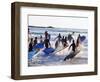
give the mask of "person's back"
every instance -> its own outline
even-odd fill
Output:
[[[79,37],[76,42],[76,46],[78,47],[80,42]]]
[[[73,42],[70,46],[69,48],[72,47],[72,51],[76,52],[75,51],[76,47],[74,40],[73,41]]]
[[[74,58],[76,54],[75,53],[76,46],[74,40],[73,41],[69,48],[69,50],[71,46],[72,48],[72,52],[64,58],[64,61],[66,61],[66,59],[70,59]]]
[[[37,37],[35,37],[34,43],[34,47],[37,43]]]
[[[75,43],[72,43],[72,49],[75,53],[75,51],[76,46]]]
[[[70,43],[72,39],[72,35],[70,34],[68,34],[68,39]]]
[[[59,34],[57,37],[59,42],[61,39],[61,34],[59,32]]]
[[[45,31],[45,39],[49,38],[48,37],[48,33],[49,32]]]
[[[48,48],[49,40],[47,39],[45,39],[44,42],[46,48]]]
[[[31,40],[29,44],[29,51],[28,49],[29,52],[32,51],[33,47],[33,41],[32,43],[33,39],[31,37]]]
[[[80,34],[79,34],[77,39],[76,42],[76,46],[78,47],[80,43]]]
[[[64,40],[65,40],[63,35],[61,42],[62,42],[62,46],[64,47]]]
[[[67,42],[67,37],[65,37],[64,42],[64,47],[67,47],[68,43]]]
[[[40,43],[43,43],[43,39],[41,35],[40,38]]]
[[[51,35],[49,33],[48,35],[48,39],[50,40],[51,39]]]
[[[55,43],[55,48],[59,47],[58,46],[58,39]]]

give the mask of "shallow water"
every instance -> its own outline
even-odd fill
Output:
[[[82,47],[82,49],[80,53],[71,60],[69,60],[63,61],[67,54],[68,55],[66,52],[68,51],[63,51],[63,54],[59,54],[53,53],[49,54],[45,54],[42,50],[40,51],[36,54],[34,53],[36,52],[32,52],[34,51],[28,53],[28,66],[46,66],[61,65],[65,65],[80,64],[87,64],[88,62],[88,42],[87,37],[84,41],[84,42],[81,43]],[[67,36],[68,34],[68,33],[72,33],[70,32],[68,32],[68,28],[67,30],[67,34],[65,29],[65,31],[64,31],[61,30],[61,31],[56,29],[55,33],[54,30],[50,30],[50,31],[49,33],[49,29],[47,29],[49,34],[51,34],[51,38],[50,41],[52,48],[56,49],[55,48],[55,44],[56,40],[55,39],[59,33],[60,31],[61,35]],[[38,37],[39,39],[40,35],[42,35],[44,39],[44,32],[47,30],[40,28],[43,30],[39,30],[35,28],[32,28],[31,31],[33,34],[30,36],[34,38],[34,37]],[[86,37],[88,36],[87,32],[82,32],[82,29],[81,32],[77,33],[79,32],[75,33],[75,35],[73,36],[77,37],[79,33],[82,35],[86,36]],[[61,48],[61,47],[62,46],[58,47]],[[73,31],[72,29],[71,31]]]

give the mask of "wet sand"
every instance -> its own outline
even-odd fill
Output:
[[[83,64],[87,64],[88,62],[88,58],[79,57],[75,57],[72,59],[67,59],[65,62],[64,59],[66,56],[62,55],[64,56],[60,56],[51,54],[50,56],[43,57],[45,56],[41,55],[43,56],[38,56],[34,58],[30,61],[28,61],[28,66],[49,66],[62,65],[74,65]]]

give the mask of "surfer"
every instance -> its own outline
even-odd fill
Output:
[[[48,34],[49,46],[51,47],[50,41],[51,37],[51,36],[52,35]]]
[[[72,43],[69,47],[69,50],[72,46],[72,51],[75,52],[76,47],[74,39]]]
[[[58,39],[58,42],[60,42],[62,37],[61,36],[60,32],[57,37],[55,39],[59,38]]]
[[[67,39],[67,37],[65,37],[63,46],[66,47],[68,46]]]
[[[33,47],[33,38],[31,38],[31,40],[29,44],[29,49],[28,50],[29,52],[32,51]]]
[[[29,44],[31,40],[32,35],[31,37],[30,29],[28,27],[28,40]]]
[[[61,39],[61,34],[59,32],[58,38],[57,36],[59,43]]]
[[[76,47],[74,39],[72,43],[69,47],[69,50],[72,46],[72,52],[64,58],[64,61],[66,61],[66,59],[72,59],[75,55]]]
[[[76,42],[76,47],[78,47],[80,43],[80,34],[79,34],[77,39]]]
[[[55,42],[55,48],[57,48],[59,43],[58,40]]]
[[[61,39],[62,38],[60,32],[57,37],[54,39],[57,39],[55,43],[55,48],[57,48],[59,46]]]
[[[51,47],[50,42],[50,33],[49,35],[47,31],[45,31],[45,38],[44,43],[46,48],[48,48],[50,45]]]
[[[40,38],[40,43],[43,43],[43,40],[41,35]]]
[[[35,46],[37,43],[37,38],[36,36],[34,42],[33,46]]]
[[[61,42],[62,40],[62,45],[64,45],[64,37],[63,35]]]
[[[62,44],[64,48],[67,47],[67,37],[65,37],[63,36],[62,40]]]
[[[68,34],[68,40],[70,43],[72,39],[73,39],[71,34]]]

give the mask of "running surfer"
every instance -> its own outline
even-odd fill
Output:
[[[36,36],[34,42],[33,46],[35,46],[37,43],[37,38]]]
[[[62,42],[62,37],[61,37],[61,34],[59,33],[58,36],[54,40],[56,40],[56,42],[55,42],[55,48],[58,48],[59,45],[61,41]],[[56,39],[57,39],[57,40]]]
[[[48,47],[51,46],[50,41],[50,33],[49,35],[47,31],[45,31],[45,38],[44,43],[46,48],[50,48]]]
[[[28,50],[29,52],[32,51],[33,47],[33,38],[31,38],[31,40],[29,44],[29,49]]]
[[[76,42],[76,47],[78,47],[80,43],[80,34],[79,34],[77,39]]]
[[[40,43],[43,43],[43,39],[41,35],[40,38]]]
[[[72,51],[75,52],[76,47],[75,42],[73,39],[73,43],[69,46],[69,50],[72,46]]]
[[[54,39],[57,39],[58,42],[60,42],[62,38],[60,32],[57,37]]]
[[[71,34],[69,32],[68,36],[68,40],[70,44],[73,38]]]
[[[72,43],[69,47],[69,50],[72,46],[72,52],[64,58],[64,61],[66,61],[66,59],[72,59],[76,54],[75,55],[76,47],[74,39]]]
[[[64,48],[68,47],[67,38],[68,37],[65,37],[63,47],[64,45]]]

